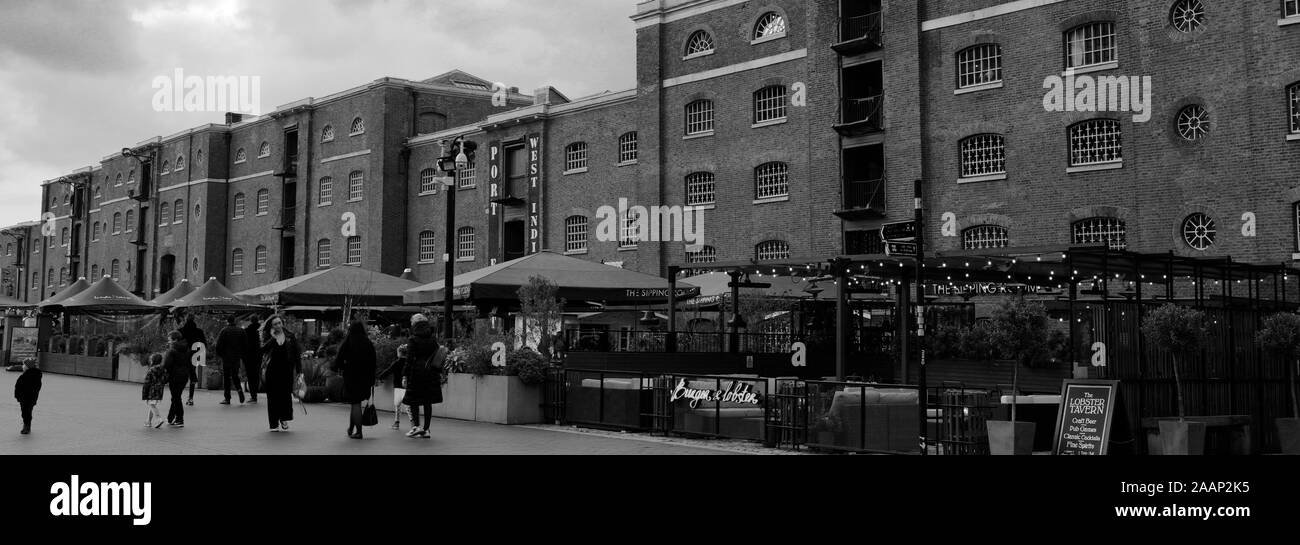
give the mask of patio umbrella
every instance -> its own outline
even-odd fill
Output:
[[[187,279],[183,279],[171,289],[152,300],[150,302],[156,305],[163,306],[170,306],[175,301],[193,292],[195,288],[192,285]]]
[[[35,304],[25,302],[6,296],[0,296],[0,308],[29,308],[35,306]]]
[[[105,277],[77,295],[62,301],[61,305],[64,310],[69,312],[90,313],[96,312],[120,314],[157,312],[162,307],[146,301],[125,290],[110,278]]]
[[[456,276],[453,280],[453,299],[461,301],[518,301],[518,288],[527,284],[532,276],[546,277],[557,286],[557,296],[571,302],[594,301],[610,305],[628,305],[663,302],[668,301],[668,279],[595,262],[562,255],[551,251],[544,251],[521,258]],[[411,304],[435,304],[444,301],[444,282],[440,280],[406,291],[406,303]],[[699,288],[691,284],[678,282],[678,300],[693,297],[699,293]]]
[[[169,305],[174,309],[179,309],[226,312],[236,312],[257,310],[265,307],[248,303],[232,292],[213,277],[189,294],[174,301]]]
[[[44,312],[48,309],[57,311],[57,307],[61,306],[62,302],[88,289],[92,285],[84,277],[80,277],[77,281],[48,299],[37,303],[37,307]]]
[[[377,306],[398,306],[403,304],[403,291],[420,286],[416,282],[377,272],[350,266],[341,266],[304,275],[236,293],[239,297],[262,304],[289,306],[293,305],[342,307],[346,304],[352,307]]]

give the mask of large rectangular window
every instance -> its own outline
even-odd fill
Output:
[[[588,237],[588,219],[584,216],[569,216],[565,222],[565,235],[566,239],[565,252],[583,252],[587,251]]]
[[[760,199],[787,196],[789,192],[789,168],[786,163],[778,162],[773,162],[761,165],[755,169],[755,199]]]
[[[686,135],[697,135],[711,133],[714,129],[714,113],[713,102],[709,100],[699,100],[689,104],[685,107],[686,127]]]
[[[1070,166],[1084,166],[1122,162],[1122,140],[1121,127],[1119,121],[1102,119],[1083,121],[1069,128],[1070,150]]]
[[[1075,69],[1101,65],[1117,61],[1117,49],[1114,22],[1097,22],[1082,25],[1068,31],[1065,36],[1066,69]]]
[[[1127,247],[1125,222],[1121,219],[1108,217],[1099,217],[1082,220],[1074,223],[1072,227],[1072,239],[1074,245],[1105,245],[1114,250],[1125,250]]]
[[[470,227],[463,227],[457,230],[457,260],[475,260],[476,234],[474,228]]]
[[[960,177],[968,178],[1006,174],[1005,157],[1005,144],[1004,139],[1001,135],[991,134],[981,134],[972,136],[962,140],[960,144],[961,161],[960,166]]]
[[[1283,0],[1283,17],[1300,17],[1300,0]]]
[[[699,172],[688,175],[685,180],[686,188],[686,205],[696,205],[711,204],[715,202],[715,183],[714,174],[707,172]]]
[[[962,50],[957,57],[957,88],[962,89],[1002,82],[1002,58],[999,44],[981,44]]]
[[[623,135],[619,138],[619,163],[630,163],[638,160],[638,134],[635,132],[630,132]]]
[[[754,93],[754,124],[785,119],[787,115],[787,91],[785,86],[781,85],[767,86]]]

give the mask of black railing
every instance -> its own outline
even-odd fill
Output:
[[[927,438],[932,453],[942,455],[988,455],[989,450],[986,422],[992,417],[995,407],[993,395],[987,390],[966,388],[958,383],[945,385],[931,389],[927,406]]]
[[[296,213],[296,207],[291,206],[281,208],[279,215],[273,228],[277,230],[288,231],[292,231],[295,229]]]
[[[864,124],[867,128],[878,129],[883,128],[883,94],[866,97],[845,99],[842,118],[843,124]]]
[[[879,230],[871,230],[867,231],[850,231],[845,233],[845,253],[851,255],[880,254],[884,254],[884,243],[880,236]]]
[[[852,382],[805,381],[806,399],[809,420],[807,444],[812,447],[829,450],[907,454],[920,453],[919,391],[915,385],[887,385]]]
[[[844,205],[848,210],[863,209],[885,210],[885,178],[871,180],[853,180],[845,182],[844,195],[845,200]]]
[[[841,41],[845,42],[863,39],[877,46],[881,44],[882,17],[880,12],[874,12],[868,14],[848,17],[844,18],[843,31]]]
[[[595,427],[647,431],[664,430],[668,428],[654,415],[656,382],[664,379],[643,373],[577,369],[569,369],[548,378],[560,382],[546,389],[556,391],[551,395],[563,399],[558,405],[548,404],[548,420],[553,416],[563,415],[564,422]]]
[[[668,351],[668,331],[627,330],[613,331],[567,330],[565,334],[565,347],[567,352],[617,352],[660,353]],[[679,332],[677,334],[677,352],[718,353],[729,352],[732,342],[730,332]],[[738,348],[739,353],[785,353],[791,351],[791,345],[801,339],[794,335],[786,333],[739,333]]]
[[[668,376],[666,404],[671,411],[671,431],[678,434],[693,436],[739,439],[766,442],[769,418],[768,380],[763,378],[743,378],[726,376],[673,374]]]

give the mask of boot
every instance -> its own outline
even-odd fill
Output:
[[[30,430],[30,425],[24,425],[20,433],[21,434],[25,435],[30,434],[31,428]]]

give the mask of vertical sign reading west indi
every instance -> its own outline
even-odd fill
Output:
[[[527,254],[533,254],[541,251],[542,221],[542,213],[541,138],[540,134],[529,134],[527,138],[528,168],[527,185],[528,202]]]
[[[1115,409],[1116,394],[1119,383],[1114,381],[1066,380],[1063,385],[1054,439],[1053,453],[1057,455],[1103,455],[1107,453]]]

